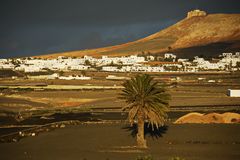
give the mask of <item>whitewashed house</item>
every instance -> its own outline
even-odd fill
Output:
[[[11,63],[4,63],[0,65],[0,69],[14,69],[15,65],[14,65]]]
[[[62,76],[58,77],[59,79],[66,80],[91,80],[91,77],[80,76],[76,75],[78,76],[74,76],[70,75],[71,76]]]
[[[122,77],[113,75],[109,75],[105,78],[108,80],[127,80],[131,78],[128,77]]]
[[[164,55],[164,59],[172,59],[174,63],[176,60],[177,56],[171,53],[165,53]]]
[[[240,89],[228,89],[228,96],[233,97],[240,97]]]
[[[149,61],[154,61],[155,59],[155,57],[153,56],[148,56],[145,58]]]
[[[171,53],[165,53],[164,56],[165,59],[170,58],[176,59],[177,56]]]
[[[115,66],[103,66],[102,69],[104,71],[112,72],[116,72],[119,71],[117,67]]]
[[[188,59],[181,59],[179,58],[177,62],[188,62],[190,60]]]
[[[91,67],[90,66],[84,65],[74,65],[69,67],[71,68],[69,69],[74,70],[87,70]]]

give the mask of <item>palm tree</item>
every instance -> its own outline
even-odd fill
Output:
[[[129,110],[128,117],[130,124],[133,125],[134,121],[137,120],[137,143],[138,147],[143,148],[147,148],[146,141],[144,135],[144,124],[146,120],[150,124],[151,124],[153,131],[156,126],[158,128],[164,124],[164,120],[167,116],[166,112],[168,112],[170,95],[166,93],[164,87],[157,82],[154,82],[152,77],[146,74],[140,74],[130,80],[125,81],[123,84],[124,89],[123,89],[121,95],[120,93],[120,98],[125,100],[128,105],[122,108],[125,110]]]

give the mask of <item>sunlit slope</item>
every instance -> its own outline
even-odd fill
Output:
[[[84,50],[52,54],[39,56],[39,57],[52,58],[59,56],[75,56],[77,57],[85,55],[91,55],[97,57],[103,55],[116,56],[138,54],[149,52],[156,54],[160,54],[168,51],[175,52],[181,54],[186,54],[190,53],[188,49],[192,52],[199,52],[199,48],[202,54],[208,54],[211,50],[211,52],[220,52],[225,51],[240,50],[240,14],[210,14],[204,17],[193,17],[188,19],[186,18],[171,26],[154,34],[142,39],[136,41],[114,46],[107,47],[103,48]],[[215,51],[215,48],[219,49],[219,51]]]

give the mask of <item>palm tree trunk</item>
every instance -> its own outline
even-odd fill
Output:
[[[143,112],[139,110],[138,113],[137,117],[138,121],[138,127],[137,125],[138,130],[137,135],[137,144],[139,148],[147,148],[146,141],[144,137],[144,117]]]

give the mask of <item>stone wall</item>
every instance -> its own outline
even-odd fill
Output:
[[[188,18],[200,16],[205,16],[208,14],[204,11],[203,11],[196,9],[198,10],[195,10],[188,12],[187,17]]]

